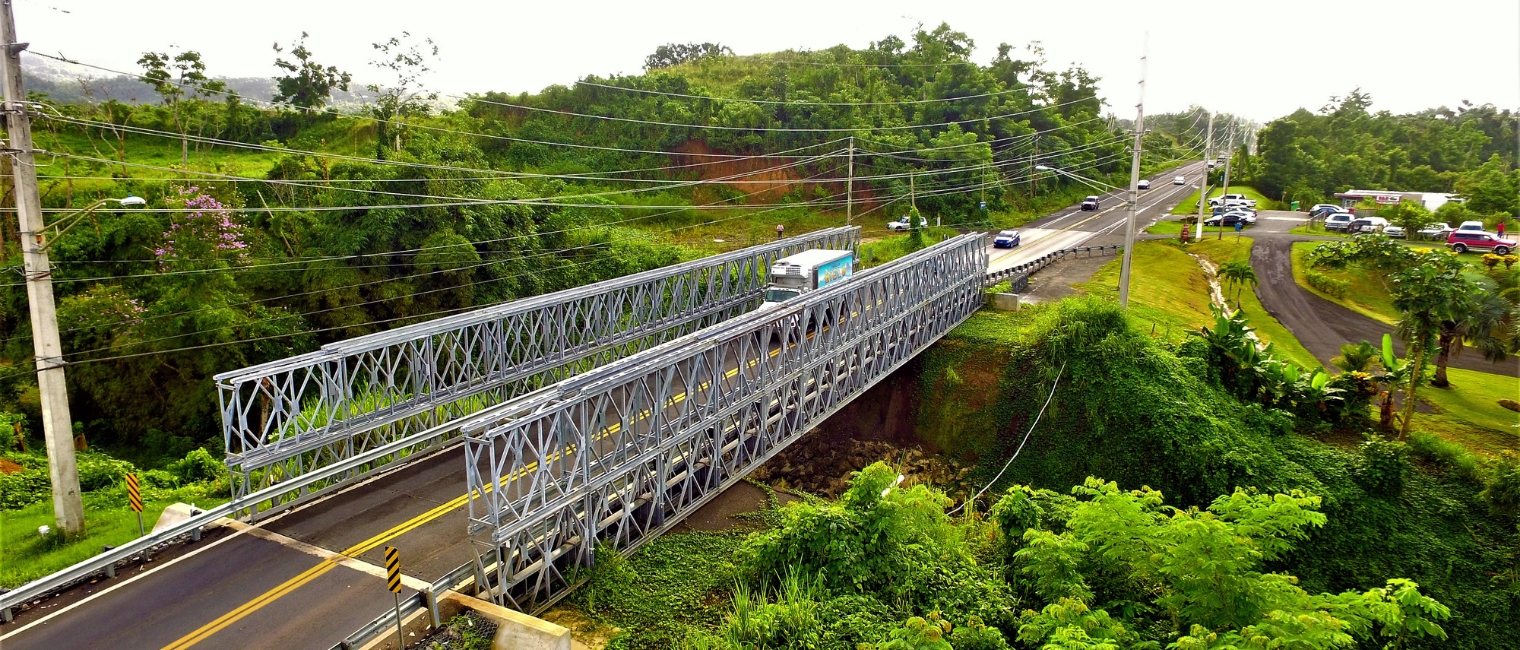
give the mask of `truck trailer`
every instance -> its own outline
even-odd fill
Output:
[[[809,292],[846,281],[853,275],[854,251],[843,250],[810,249],[775,261],[770,268],[769,280],[762,308],[770,307]]]

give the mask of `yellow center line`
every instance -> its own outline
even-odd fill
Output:
[[[360,556],[387,542],[428,523],[465,504],[471,495],[479,495],[479,491],[472,491],[442,504],[348,548],[273,588],[166,646],[162,650],[182,650],[192,646],[339,566],[342,561]],[[539,470],[539,462],[533,461],[498,481],[503,488],[513,481]],[[572,443],[561,451],[551,454],[545,461],[553,462],[576,453],[576,445]],[[597,440],[621,431],[621,423],[614,423],[600,430],[592,439]],[[667,400],[666,407],[673,406],[688,398],[684,391]],[[644,420],[653,414],[648,408],[636,414],[636,420]],[[736,367],[724,373],[724,379],[736,376],[739,371]],[[697,387],[697,391],[706,390],[711,382],[704,382]],[[776,357],[782,349],[769,350],[769,357]],[[758,358],[748,361],[749,368],[758,364]],[[806,338],[811,339],[816,333],[807,333]]]

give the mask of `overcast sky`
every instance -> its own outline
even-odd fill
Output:
[[[262,0],[241,3],[223,0],[19,0],[15,9],[18,35],[34,50],[128,71],[142,52],[177,46],[202,52],[213,76],[272,76],[273,42],[288,43],[305,30],[318,60],[353,72],[360,81],[381,78],[368,69],[372,42],[406,31],[435,39],[442,51],[429,85],[445,93],[536,91],[550,84],[568,84],[587,74],[640,73],[643,57],[665,42],[714,41],[745,54],[787,49],[823,49],[841,43],[858,49],[891,33],[905,38],[914,26],[947,23],[976,40],[975,61],[990,61],[1000,41],[1021,46],[1041,40],[1054,67],[1076,61],[1098,77],[1111,111],[1126,117],[1133,115],[1144,31],[1151,35],[1146,104],[1149,112],[1182,110],[1195,103],[1265,121],[1304,107],[1312,110],[1358,86],[1372,95],[1375,109],[1408,112],[1467,100],[1509,107],[1520,105],[1520,0],[1364,1],[1330,0],[1103,2],[1004,0],[1000,2],[767,0],[763,2],[424,1]]]

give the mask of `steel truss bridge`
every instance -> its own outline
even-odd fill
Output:
[[[741,315],[759,303],[771,260],[811,248],[853,249],[858,242],[859,228],[833,228],[615,279],[326,345],[317,351],[217,376],[228,465],[233,478],[233,499],[249,518],[285,509],[372,474],[415,460],[458,438],[460,418],[593,368]],[[337,473],[320,471],[386,447],[385,454]],[[288,491],[270,489],[284,484]]]
[[[470,534],[477,547],[477,590],[503,605],[532,613],[546,608],[573,588],[581,569],[591,567],[598,544],[626,553],[659,535],[875,384],[974,313],[982,305],[987,260],[984,235],[975,233],[951,239],[888,264],[859,273],[851,281],[809,293],[773,309],[748,313],[482,411],[458,424],[466,439]]]

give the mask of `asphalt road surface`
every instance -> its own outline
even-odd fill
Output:
[[[1127,211],[1123,205],[1127,189],[1113,191],[1099,195],[1101,209],[1097,212],[1081,210],[1077,204],[1019,227],[1022,241],[1020,246],[1010,249],[988,247],[989,271],[997,271],[1036,259],[1053,251],[1080,246],[1122,242]],[[1171,207],[1197,189],[1203,178],[1204,163],[1196,162],[1154,175],[1151,189],[1140,191],[1136,219],[1137,235],[1153,221],[1164,217]],[[1172,185],[1172,178],[1180,175],[1188,179],[1185,185]]]

